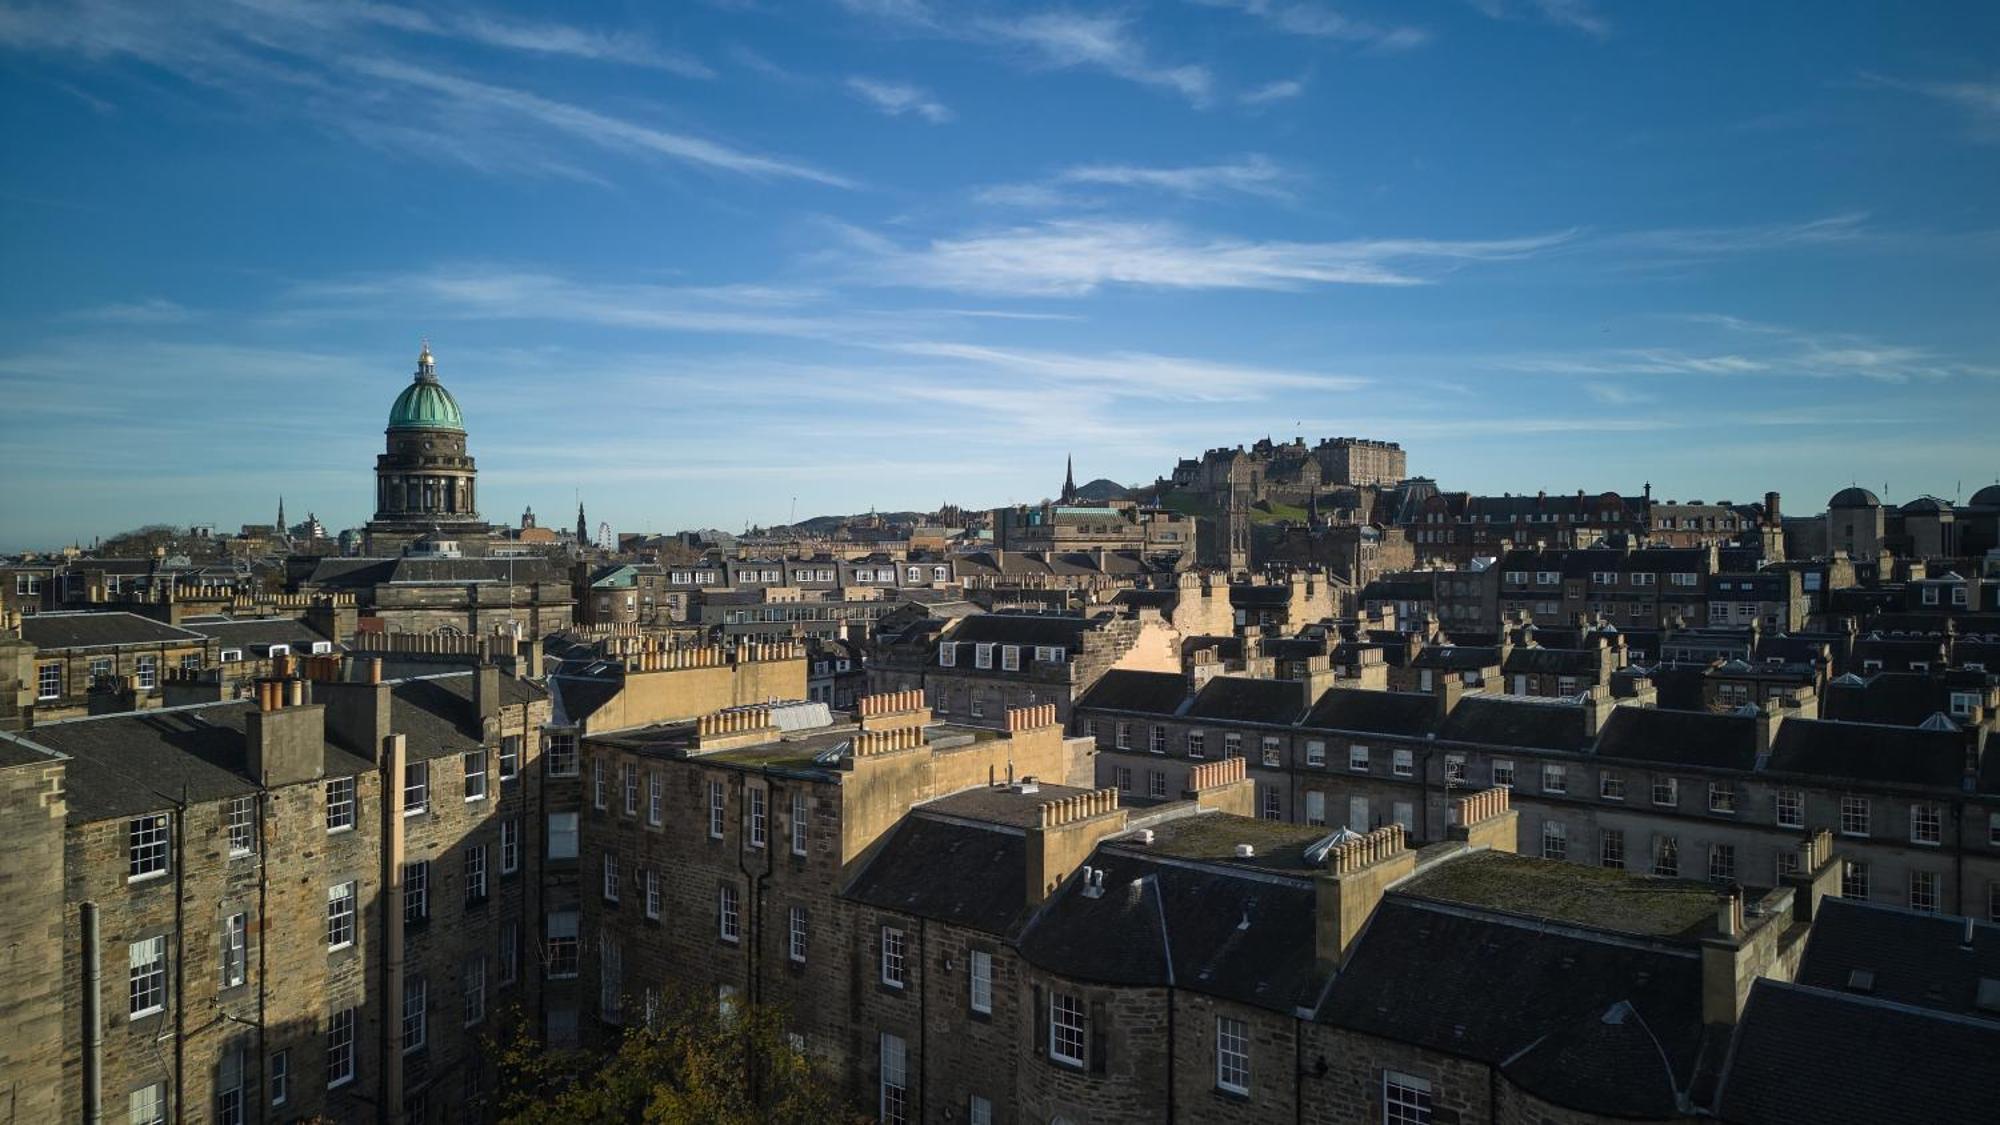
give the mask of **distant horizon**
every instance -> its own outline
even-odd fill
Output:
[[[487,513],[575,512],[633,531],[784,523],[792,511],[926,510],[952,497],[993,507],[1049,495],[1070,453],[1085,479],[1146,480],[1229,436],[1357,434],[1402,442],[1414,471],[1478,493],[1636,489],[1649,478],[1660,497],[1785,495],[1814,506],[1855,479],[1898,496],[1967,494],[2000,475],[2000,200],[2000,4],[1792,5],[1465,2],[1146,0],[1095,11],[1038,1],[534,6],[516,2],[336,6],[21,0],[0,17],[0,115],[16,157],[0,168],[0,500],[0,551],[67,543],[155,522],[267,522],[277,503],[345,528],[366,521],[386,414],[427,336],[466,418]]]

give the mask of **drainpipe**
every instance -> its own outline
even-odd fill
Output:
[[[83,948],[83,976],[82,1007],[84,1044],[83,1067],[82,1114],[85,1125],[98,1125],[101,1120],[101,1089],[103,1042],[101,1000],[101,958],[98,907],[94,901],[85,901],[80,908],[81,936]]]
[[[174,1068],[173,1111],[178,1118],[185,1106],[186,1000],[186,964],[185,881],[186,870],[185,829],[188,808],[186,784],[173,818],[174,830],[173,858],[175,890],[174,927],[171,951],[174,963],[175,989],[171,999],[174,1025]]]
[[[406,755],[405,735],[393,734],[385,740],[381,756],[382,864],[382,891],[378,897],[382,905],[383,981],[381,1000],[381,1025],[383,1089],[378,1106],[378,1119],[386,1124],[402,1111],[404,1074],[401,1035],[401,1008],[404,979],[404,939],[402,921],[402,873],[405,850],[403,819],[403,783]]]

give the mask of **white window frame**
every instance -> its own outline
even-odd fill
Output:
[[[768,825],[767,791],[760,786],[752,785],[746,787],[749,827],[748,846],[754,849],[761,849],[766,846]]]
[[[476,955],[466,959],[462,966],[461,989],[464,1003],[463,1026],[471,1027],[483,1022],[486,1012],[486,963],[483,955]]]
[[[1088,1041],[1086,1011],[1082,999],[1075,995],[1051,990],[1049,997],[1048,1031],[1047,1050],[1052,1060],[1079,1068],[1087,1067]]]
[[[808,855],[810,810],[808,793],[802,788],[794,791],[792,795],[792,805],[791,822],[789,826],[790,848],[793,855],[803,856]]]
[[[355,941],[357,921],[357,885],[353,880],[333,885],[327,890],[326,945],[329,953],[352,947]]]
[[[402,1054],[409,1055],[421,1050],[427,1045],[428,1019],[428,981],[423,975],[413,975],[404,981],[401,1018]]]
[[[663,825],[664,815],[664,775],[658,770],[649,770],[648,775],[648,795],[647,824],[652,827],[659,827]]]
[[[1383,1125],[1429,1125],[1432,1121],[1432,1084],[1424,1078],[1384,1069],[1382,1079]]]
[[[336,1089],[349,1083],[355,1078],[355,1045],[356,1009],[350,1008],[330,1013],[326,1034],[327,1068],[327,1089]]]
[[[733,883],[721,883],[718,888],[718,905],[717,918],[719,939],[732,943],[739,943],[741,938],[740,919],[740,901],[738,889]]]
[[[638,767],[636,763],[624,763],[621,767],[621,775],[623,802],[623,814],[629,817],[637,817],[640,794]]]
[[[165,1011],[168,994],[168,943],[165,935],[157,935],[128,944],[128,1020],[140,1019]]]
[[[1870,835],[1872,816],[1872,804],[1868,797],[1849,794],[1841,797],[1839,834],[1843,836],[1865,838]]]
[[[358,813],[358,784],[354,776],[328,778],[325,783],[326,830],[329,835],[354,830]]]
[[[1351,743],[1348,754],[1349,762],[1348,768],[1352,772],[1369,772],[1371,768],[1371,756],[1369,746]]]
[[[1934,847],[1941,844],[1943,817],[1941,805],[1929,802],[1918,802],[1910,805],[1910,842],[1921,846]]]
[[[171,866],[170,813],[152,813],[128,819],[127,832],[128,864],[128,884],[161,877],[167,874]]]
[[[707,783],[708,805],[708,838],[719,840],[724,839],[726,827],[726,788],[721,780],[711,780]]]
[[[907,1121],[907,1046],[903,1038],[883,1031],[879,1038],[879,1065],[878,1120],[885,1125],[904,1125]]]
[[[62,693],[63,665],[59,662],[41,663],[37,669],[37,700],[59,699]]]
[[[480,748],[464,752],[462,759],[464,771],[464,802],[484,801],[487,796],[487,761],[485,748]]]
[[[405,761],[404,775],[402,780],[403,792],[402,815],[406,817],[418,815],[428,811],[429,803],[430,762],[426,760]]]
[[[248,945],[247,912],[238,912],[225,916],[221,934],[220,965],[221,986],[224,990],[241,986],[247,982],[247,963]]]
[[[601,889],[602,897],[605,902],[616,904],[620,901],[620,864],[617,852],[608,850],[602,854],[602,884]]]
[[[231,798],[226,811],[226,825],[230,858],[240,858],[250,855],[254,849],[256,798],[255,793]]]
[[[513,817],[500,821],[500,869],[502,876],[518,872],[520,859],[520,834],[519,821]]]
[[[993,961],[991,953],[985,950],[973,949],[968,953],[968,1003],[972,1012],[988,1015],[992,1014],[993,970]]]
[[[806,964],[809,948],[809,915],[806,906],[794,904],[788,910],[787,952],[788,960],[796,964]]]
[[[1777,790],[1774,799],[1774,822],[1778,827],[1789,828],[1804,828],[1805,795],[1802,790],[1782,787]]]
[[[1567,794],[1567,767],[1558,763],[1544,763],[1542,771],[1542,792],[1553,794]]]
[[[1225,1092],[1245,1096],[1249,1095],[1250,1065],[1248,1024],[1244,1020],[1218,1015],[1216,1019],[1215,1044],[1216,1063],[1215,1074],[1217,1087]]]
[[[907,971],[908,938],[905,931],[899,927],[883,926],[880,931],[879,978],[883,985],[898,989],[904,988],[907,983]]]

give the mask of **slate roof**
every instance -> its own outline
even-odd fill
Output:
[[[1834,720],[1916,726],[1936,713],[1949,709],[1949,690],[1929,673],[1883,672],[1865,678],[1859,684],[1837,680],[1829,684],[1822,698],[1821,717]]]
[[[1078,980],[1129,985],[1172,986],[1288,1014],[1316,1002],[1324,984],[1314,953],[1315,896],[1310,881],[1153,859],[1124,846],[1100,845],[1087,864],[1104,872],[1102,897],[1087,897],[1078,878],[1070,878],[1030,920],[1018,944],[1023,957],[1039,968]]]
[[[1882,1122],[1967,1122],[1993,1119],[1995,1090],[2000,1090],[2000,1024],[1958,1019],[1871,998],[1760,978],[1753,984],[1723,1076],[1716,1109],[1721,1120],[1742,1125],[1812,1122],[1816,1125],[1875,1125]]]
[[[948,639],[956,642],[1051,646],[1073,649],[1080,647],[1082,635],[1097,627],[1096,620],[1070,616],[995,613],[963,617]]]
[[[255,792],[258,787],[246,776],[245,717],[255,704],[232,702],[133,712],[40,725],[19,736],[25,741],[70,756],[67,780],[68,822],[73,825],[160,810],[181,801],[204,802]],[[373,768],[367,762],[327,745],[328,774],[350,773]]]
[[[1500,665],[1500,654],[1497,646],[1445,644],[1425,646],[1409,662],[1408,667],[1421,669],[1425,668],[1458,671],[1478,670]]]
[[[1180,674],[1115,669],[1105,672],[1074,705],[1073,709],[1100,709],[1164,715],[1176,714],[1189,697],[1188,682]]]
[[[1770,770],[1883,783],[1957,788],[1963,779],[1966,759],[1964,737],[1957,732],[1823,720],[1790,719],[1779,726],[1768,766]]]
[[[1587,1113],[1657,1119],[1678,1117],[1676,1091],[1691,1087],[1702,1046],[1701,967],[1697,951],[1610,940],[1421,901],[1391,891],[1373,915],[1319,1013],[1322,1022],[1499,1066],[1511,1082],[1541,1099]]]
[[[1598,756],[1674,765],[1745,770],[1755,769],[1757,756],[1756,720],[1750,716],[1636,707],[1615,708],[1601,729],[1595,748]]]
[[[396,681],[392,686],[391,730],[406,735],[407,751],[412,758],[430,758],[477,748],[481,743],[472,700],[474,674],[468,671]],[[547,696],[541,686],[503,674],[498,677],[501,707],[515,706]]]
[[[1850,975],[1857,970],[1871,974],[1868,990],[1852,990],[1882,1000],[1983,1019],[2000,1027],[2000,1009],[1981,1009],[1976,1003],[1981,979],[2000,981],[2000,924],[1972,921],[1972,947],[1964,947],[1967,920],[1842,898],[1824,898],[1815,916],[1803,957],[1794,978],[1797,983],[1837,991],[1850,990]]]
[[[1519,748],[1579,751],[1589,744],[1583,707],[1571,704],[1473,695],[1462,697],[1436,731],[1438,739]]]
[[[1288,585],[1231,585],[1228,590],[1231,606],[1242,607],[1282,608],[1289,606],[1292,598],[1292,588]]]
[[[1415,736],[1430,731],[1436,716],[1436,701],[1428,694],[1334,688],[1324,692],[1301,724],[1313,728]]]
[[[201,644],[206,640],[201,634],[128,612],[37,613],[24,617],[21,623],[21,637],[42,650],[130,645]]]
[[[1022,832],[934,820],[919,813],[905,817],[844,893],[849,898],[864,905],[893,910],[994,934],[1004,934],[1025,907],[1026,843]]]
[[[1216,676],[1205,684],[1184,713],[1185,717],[1229,721],[1242,721],[1289,725],[1296,722],[1306,709],[1302,685],[1299,681],[1259,679],[1231,676]]]
[[[310,651],[311,644],[328,642],[332,640],[298,619],[222,620],[184,623],[184,629],[218,640],[223,647],[268,646],[277,644],[292,645],[295,651]]]
[[[1587,676],[1594,676],[1599,664],[1599,653],[1590,649],[1576,649],[1516,646],[1510,650],[1501,667],[1503,674],[1545,674]]]

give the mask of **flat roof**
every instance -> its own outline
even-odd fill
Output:
[[[1153,842],[1148,846],[1129,834],[1106,842],[1152,855],[1251,868],[1296,872],[1318,869],[1318,865],[1305,861],[1304,850],[1336,830],[1209,811],[1138,826],[1153,830]],[[1256,853],[1250,858],[1237,858],[1236,849],[1239,844],[1250,844]]]
[[[1616,870],[1492,851],[1477,851],[1439,863],[1396,886],[1391,892],[1442,902],[1490,909],[1589,928],[1686,941],[1706,936],[1714,930],[1720,889],[1707,883],[1636,875]]]
[[[1038,825],[1040,807],[1047,802],[1093,793],[1091,789],[1037,782],[1036,792],[1022,793],[1006,785],[988,786],[952,794],[918,806],[916,810],[1022,828]]]

